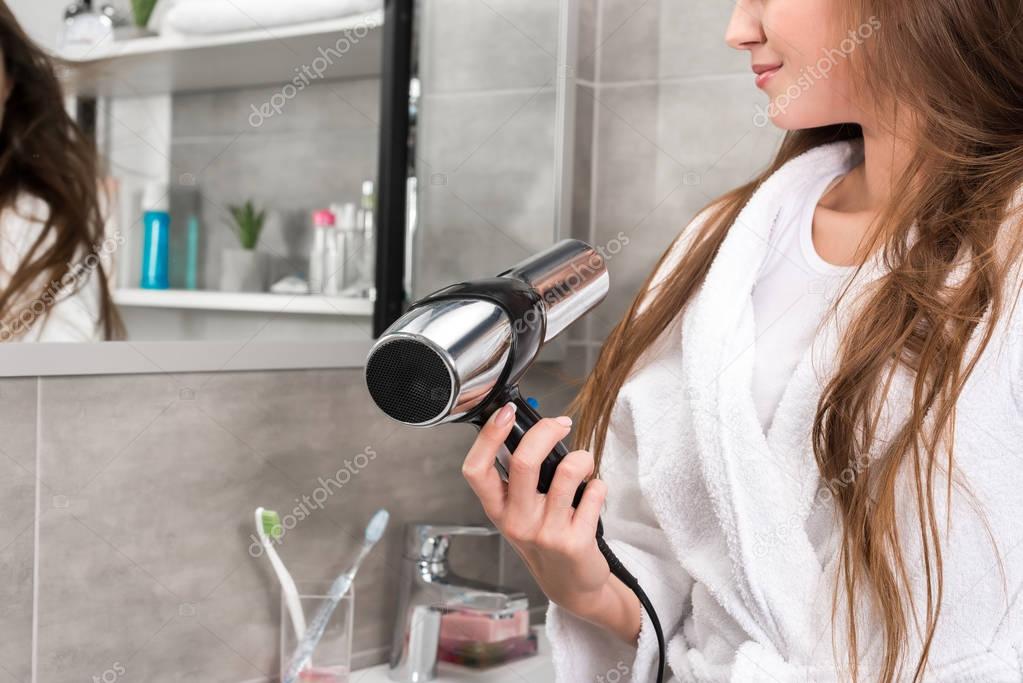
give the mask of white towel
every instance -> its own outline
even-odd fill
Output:
[[[160,32],[164,33],[191,34],[215,34],[254,30],[335,19],[381,9],[383,5],[382,0],[176,0],[161,16]],[[162,4],[170,0],[162,0]]]
[[[698,293],[622,388],[613,413],[603,468],[609,491],[604,521],[610,543],[653,599],[669,642],[668,661],[676,680],[738,683],[847,680],[838,667],[845,663],[844,621],[835,627],[838,657],[833,649],[831,615],[837,520],[829,538],[811,540],[806,527],[811,514],[834,510],[821,484],[810,444],[810,430],[822,386],[833,370],[840,333],[860,293],[884,271],[877,257],[866,266],[832,322],[824,327],[793,375],[766,436],[760,428],[750,390],[755,339],[751,301],[752,282],[766,253],[769,231],[790,191],[804,180],[848,170],[862,158],[862,140],[819,146],[790,161],[764,182],[738,216]],[[1023,681],[1023,598],[1023,515],[1018,514],[1023,482],[1023,304],[1010,313],[1009,300],[993,341],[976,367],[957,405],[955,465],[984,509],[982,520],[960,490],[952,492],[952,530],[943,540],[945,596],[927,681]],[[608,680],[626,669],[638,683],[653,681],[657,651],[649,620],[644,614],[637,651],[553,604],[547,618],[558,682]],[[900,501],[900,521],[918,614],[926,602],[913,495],[907,484]],[[912,388],[910,375],[898,372],[879,435],[882,439],[904,414]],[[880,645],[878,629],[868,629],[862,636],[861,677],[875,679]],[[1005,592],[984,524],[989,524],[1005,564]],[[939,474],[935,489],[938,520],[945,518],[944,484]],[[674,248],[682,251],[703,215],[691,223]],[[915,663],[921,645],[913,635],[907,661]]]

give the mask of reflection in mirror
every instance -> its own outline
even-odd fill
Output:
[[[552,244],[557,234],[556,203],[557,112],[561,79],[557,78],[559,46],[559,3],[501,3],[499,7],[479,2],[438,3],[420,0],[417,5],[419,83],[415,141],[415,182],[419,223],[412,239],[412,292],[419,297],[453,282],[493,275]]]
[[[2,11],[3,50],[14,70],[2,135],[4,148],[18,150],[2,176],[18,179],[19,186],[0,189],[7,204],[31,196],[23,216],[8,210],[4,226],[4,320],[25,323],[7,335],[19,341],[184,340],[256,342],[369,340],[374,293],[375,213],[383,13],[379,2],[341,3],[335,16],[302,17],[300,7],[280,26],[223,5],[206,16],[172,9],[140,28],[126,3],[64,10],[67,2],[23,0]],[[68,117],[54,71],[71,105]],[[93,135],[97,156],[94,163],[87,148]],[[46,61],[39,49],[64,58]],[[41,121],[30,136],[24,126]]]
[[[558,78],[560,6],[531,3],[494,8],[486,3],[414,3],[409,97],[410,131],[381,131],[389,49],[382,3],[355,2],[358,12],[272,27],[240,14],[193,24],[173,12],[155,13],[145,27],[134,26],[128,2],[67,11],[64,0],[14,0],[5,18],[5,44],[47,52],[54,77],[14,78],[2,139],[12,136],[24,95],[50,84],[48,117],[69,142],[42,158],[81,172],[73,189],[57,183],[51,190],[78,199],[54,217],[82,232],[38,282],[54,282],[55,305],[42,308],[10,341],[212,342],[271,348],[294,343],[320,344],[313,367],[328,363],[333,342],[371,343],[378,271],[404,270],[401,286],[384,294],[390,316],[401,304],[452,282],[491,275],[552,244],[558,231],[558,158],[565,135],[564,80]],[[406,196],[405,216],[388,222],[388,235],[405,233],[405,242],[377,261],[386,212],[380,208],[383,135],[407,137],[408,178],[395,176],[395,191]],[[3,245],[4,317],[33,304],[32,295],[8,287],[32,244]],[[21,225],[22,236],[56,232],[43,221]],[[78,287],[61,288],[62,267],[79,274]],[[296,367],[295,352],[279,367]],[[96,150],[95,163],[89,161],[87,143]]]

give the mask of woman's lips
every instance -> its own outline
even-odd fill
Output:
[[[778,65],[762,70],[757,73],[755,80],[757,87],[761,88],[781,69],[782,65]]]

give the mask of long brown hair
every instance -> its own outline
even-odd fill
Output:
[[[880,449],[867,471],[832,491],[843,529],[833,613],[843,606],[848,614],[848,665],[854,681],[858,676],[859,630],[853,607],[864,592],[884,629],[879,679],[888,683],[903,676],[911,625],[921,633],[921,656],[911,664],[914,682],[923,678],[941,607],[943,582],[941,536],[947,522],[936,515],[934,474],[949,493],[953,485],[952,441],[956,402],[978,356],[987,345],[1010,287],[1010,271],[1020,256],[1018,229],[1000,231],[1023,175],[1023,21],[1019,0],[962,3],[954,0],[912,0],[890,4],[879,0],[850,0],[842,4],[841,21],[851,28],[873,18],[880,29],[850,57],[853,86],[860,103],[868,92],[880,120],[892,122],[895,102],[914,115],[913,154],[891,188],[892,197],[865,238],[864,260],[871,252],[883,258],[884,272],[857,304],[855,316],[843,333],[836,371],[823,390],[812,427],[812,444],[823,481],[838,481],[859,455]],[[818,145],[863,135],[857,123],[787,132],[774,161],[757,178],[711,202],[709,216],[686,253],[640,310],[656,268],[608,339],[571,409],[578,413],[576,447],[592,449],[599,462],[616,396],[641,356],[679,314],[703,280],[730,226],[759,185],[787,161]],[[906,476],[913,484],[919,541],[924,555],[926,586],[922,625],[912,598],[896,509],[896,476]],[[908,417],[892,439],[878,444],[878,408],[897,365],[912,372],[913,394]],[[980,330],[976,354],[967,352],[973,331]],[[952,269],[964,268],[962,278],[949,285]],[[919,238],[906,240],[915,221]],[[977,326],[987,312],[989,324]]]
[[[0,294],[0,314],[5,340],[19,338],[60,299],[78,291],[89,277],[97,278],[101,296],[100,323],[105,339],[119,338],[124,332],[110,293],[103,262],[104,222],[101,209],[98,162],[94,143],[76,124],[66,111],[62,90],[49,57],[24,32],[7,5],[0,0],[0,45],[6,77],[11,88],[0,127],[0,211],[14,210],[26,195],[44,202],[48,210],[43,229],[23,257]]]

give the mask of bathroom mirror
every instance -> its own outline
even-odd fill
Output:
[[[32,37],[52,52],[71,56],[59,69],[70,111],[94,137],[103,164],[104,186],[110,192],[107,277],[127,337],[114,342],[8,343],[0,351],[0,374],[25,375],[360,366],[374,337],[401,313],[410,299],[461,279],[493,274],[553,243],[569,208],[560,187],[570,187],[571,61],[575,28],[574,1],[527,7],[514,3],[387,1],[360,4],[359,13],[269,26],[252,16],[182,16],[171,11],[147,27],[134,26],[128,1],[81,3],[109,31],[92,44],[73,43],[84,30],[82,14],[64,19],[68,0],[13,0],[7,4]]]

